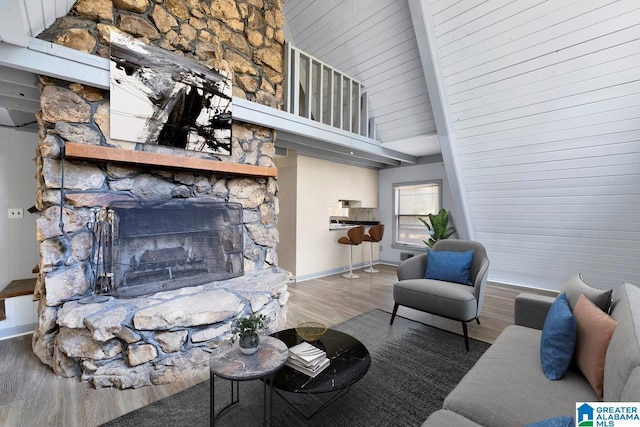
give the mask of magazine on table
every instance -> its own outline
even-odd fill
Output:
[[[329,364],[329,360],[327,357],[326,352],[306,342],[304,342],[289,348],[289,357],[286,363],[289,366],[312,377],[314,377],[327,367]]]
[[[303,373],[311,377],[315,377],[327,367],[331,364],[329,359],[325,357],[324,361],[323,361],[317,366],[312,368],[306,367],[302,365],[298,362],[291,358],[287,359],[286,365]]]

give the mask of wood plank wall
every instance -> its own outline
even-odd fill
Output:
[[[640,3],[630,0],[545,1],[541,0],[429,0],[429,11],[435,33],[437,50],[455,142],[454,151],[463,174],[463,185],[475,238],[486,245],[492,263],[490,280],[553,289],[559,289],[570,275],[581,271],[586,281],[602,287],[613,287],[623,281],[640,284],[640,112]]]

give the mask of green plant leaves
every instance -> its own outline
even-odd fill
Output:
[[[423,218],[418,218],[425,226],[428,229],[430,236],[429,240],[424,242],[428,247],[432,248],[437,241],[446,239],[452,236],[456,231],[455,227],[448,227],[450,212],[444,209],[441,209],[436,215],[432,214],[427,215],[429,219],[428,221]]]
[[[234,326],[232,330],[232,342],[234,342],[237,337],[247,334],[255,334],[263,327],[266,320],[266,316],[264,314],[254,315],[253,314],[248,317],[238,319],[234,322]]]

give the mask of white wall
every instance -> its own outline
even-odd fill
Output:
[[[291,149],[286,157],[276,157],[276,164],[278,168],[278,193],[279,209],[277,221],[277,226],[279,233],[279,241],[277,246],[278,262],[278,266],[296,275],[296,234],[297,226],[296,222],[297,206],[297,155]]]
[[[452,210],[452,201],[443,161],[379,170],[379,194],[380,206],[379,210],[381,222],[385,225],[385,231],[381,245],[383,249],[379,257],[384,263],[399,264],[401,253],[412,253],[416,254],[425,251],[426,247],[418,249],[392,246],[393,236],[393,185],[397,184],[441,180],[442,184],[442,207],[451,211],[451,225],[455,226],[456,220],[456,212]]]
[[[596,0],[573,2],[526,0],[487,2],[476,0],[427,0],[436,47],[435,61],[441,74],[456,162],[462,172],[463,194],[468,203],[473,237],[486,246],[491,263],[489,278],[494,281],[559,290],[571,275],[580,271],[586,281],[600,287],[611,288],[624,281],[640,284],[640,215],[640,79],[640,10],[634,1],[615,2]]]
[[[282,235],[278,248],[279,265],[295,274],[298,281],[347,270],[349,261],[349,246],[337,244],[338,238],[347,233],[343,230],[329,230],[329,207],[338,206],[338,199],[361,200],[361,207],[378,207],[378,171],[346,165],[304,156],[296,156],[296,202],[294,207],[286,200],[280,200],[280,215],[278,219],[278,227],[281,233],[288,227],[295,227],[295,268],[287,267],[290,261],[283,259],[291,247],[286,234]],[[369,260],[369,244],[363,244],[354,248],[354,265],[362,265]],[[292,187],[292,183],[287,182],[292,176],[282,174],[278,177],[280,189]],[[284,211],[295,209],[295,223],[285,219],[290,215]],[[373,257],[377,258],[377,250]]]
[[[35,230],[36,215],[26,212],[35,202],[36,189],[34,156],[38,139],[36,133],[5,128],[0,128],[0,290],[14,280],[35,277],[31,270],[39,263],[39,253]],[[0,338],[28,330],[36,320],[36,305],[31,295],[5,300],[7,319],[0,322]],[[24,213],[23,219],[8,219],[8,208],[22,208]]]

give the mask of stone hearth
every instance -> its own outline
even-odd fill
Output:
[[[68,356],[59,360],[71,361],[68,365],[58,367],[70,376],[78,376],[98,387],[136,388],[142,386],[172,382],[177,378],[206,375],[208,367],[208,351],[220,345],[227,345],[231,337],[232,321],[237,317],[259,312],[266,315],[274,329],[264,333],[275,332],[275,326],[285,323],[285,307],[288,297],[285,273],[276,269],[267,269],[238,278],[154,294],[145,298],[125,299],[112,299],[104,303],[82,304],[78,302],[67,302],[58,312],[58,351]]]
[[[98,387],[134,387],[171,382],[177,378],[203,374],[212,348],[228,344],[232,322],[238,317],[259,313],[267,315],[267,333],[284,327],[288,295],[286,281],[288,274],[277,267],[277,245],[278,185],[273,174],[242,174],[243,169],[275,169],[275,133],[272,129],[233,121],[231,155],[214,155],[173,148],[117,141],[110,138],[109,92],[69,82],[41,76],[40,140],[36,154],[37,202],[37,234],[41,257],[35,295],[40,299],[38,323],[33,338],[33,352],[60,377],[80,377]],[[242,0],[123,0],[119,2],[79,0],[67,17],[61,18],[38,37],[88,53],[108,57],[108,36],[111,31],[124,32],[169,51],[189,57],[233,76],[233,95],[277,108],[282,102],[284,23],[281,0],[246,1]],[[220,282],[211,282],[132,299],[113,298],[103,303],[79,304],[91,295],[91,234],[88,228],[94,210],[104,208],[116,201],[191,203],[209,202],[234,203],[242,205],[243,254],[244,276]],[[100,155],[76,157],[65,154],[67,146],[76,151],[84,145]],[[209,168],[202,164],[227,164],[235,167]],[[101,156],[103,152],[120,153],[113,158]],[[147,153],[144,162],[132,161]],[[166,161],[167,156],[175,156],[177,162]],[[162,157],[161,164],[148,162]]]

